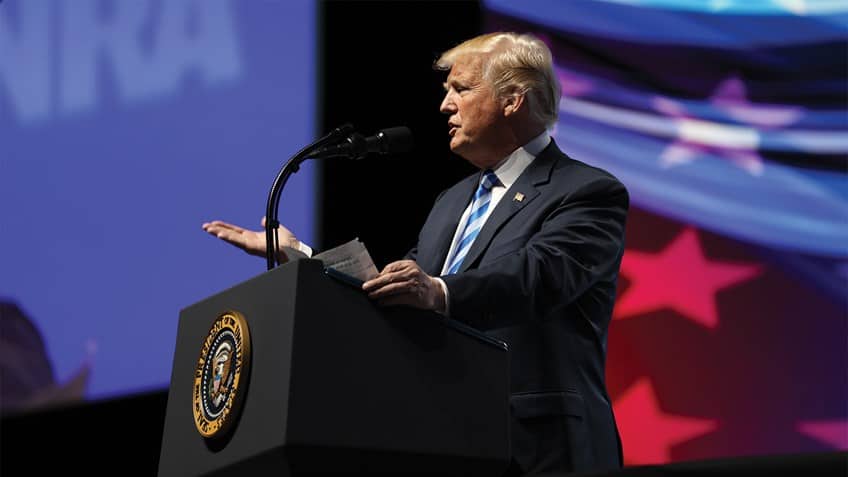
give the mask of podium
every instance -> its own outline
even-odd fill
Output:
[[[509,462],[509,357],[506,345],[470,328],[436,314],[403,307],[379,308],[361,291],[328,276],[319,260],[304,259],[280,266],[181,310],[159,462],[159,476],[224,475],[295,475],[321,473],[464,475],[499,476]],[[241,316],[249,333],[249,345],[241,367],[231,408],[210,406],[227,414],[228,432],[210,437],[203,436],[198,423],[198,396],[210,397],[215,383],[203,369],[214,369],[213,359],[204,353],[213,339],[213,328],[225,313]]]

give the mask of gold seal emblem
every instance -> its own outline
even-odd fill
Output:
[[[195,371],[193,393],[193,415],[197,430],[204,438],[213,438],[225,435],[232,429],[233,422],[237,419],[246,390],[249,373],[251,351],[249,330],[244,316],[235,311],[227,311],[219,316],[213,324],[203,344]]]

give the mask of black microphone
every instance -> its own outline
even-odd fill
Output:
[[[366,137],[358,133],[352,133],[343,141],[339,144],[319,149],[308,156],[312,158],[347,157],[356,160],[362,159],[370,153],[387,154],[407,152],[413,149],[414,143],[411,131],[406,127],[392,127],[380,131],[372,136]]]

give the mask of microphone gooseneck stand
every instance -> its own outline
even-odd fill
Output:
[[[267,267],[269,271],[279,263],[277,259],[278,239],[278,209],[281,192],[289,176],[298,171],[301,163],[309,158],[347,157],[358,161],[370,153],[386,154],[410,151],[414,147],[411,131],[406,127],[395,127],[382,130],[373,136],[367,137],[355,132],[350,124],[344,124],[301,150],[287,162],[276,177],[269,193],[266,209],[266,251]]]
[[[277,254],[279,241],[278,236],[278,229],[279,225],[278,216],[279,201],[283,187],[291,175],[299,170],[300,164],[309,158],[317,149],[344,138],[353,131],[353,127],[348,123],[335,129],[323,137],[302,149],[289,160],[278,173],[269,192],[266,207],[266,221],[265,225],[266,245],[266,255],[267,269],[271,270],[279,264]]]

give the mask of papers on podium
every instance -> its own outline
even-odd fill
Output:
[[[321,261],[330,275],[357,287],[361,286],[362,282],[366,281],[377,275],[378,271],[369,253],[360,239],[356,238],[346,243],[313,256],[312,258]],[[308,257],[303,252],[287,247],[282,247],[290,261]]]
[[[363,281],[367,281],[377,275],[378,271],[369,253],[363,243],[357,238],[346,243],[313,256],[313,258],[322,261],[325,267],[353,277]]]

